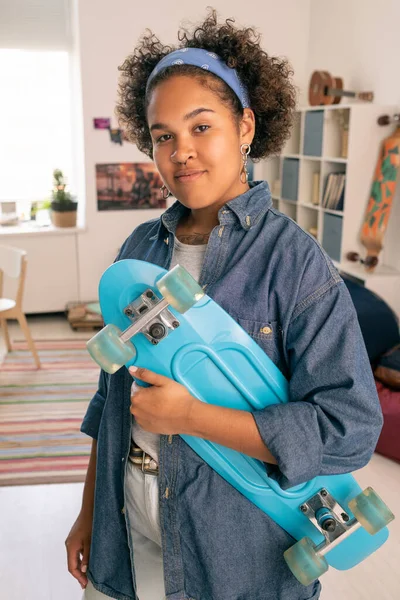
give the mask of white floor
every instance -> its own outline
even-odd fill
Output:
[[[0,487],[0,598],[6,600],[80,600],[82,593],[79,585],[69,574],[66,567],[66,557],[64,541],[79,511],[83,484],[61,484],[17,487]],[[380,550],[359,566],[347,572],[330,571],[322,578],[323,590],[321,600],[398,600],[400,596],[400,517],[390,525],[391,536],[389,540]],[[357,479],[363,488],[372,485],[395,512],[400,508],[400,465],[376,454],[368,465],[357,473]],[[63,317],[30,317],[29,322],[34,338],[90,337],[90,333],[72,331]],[[15,324],[10,325],[12,339],[22,339],[21,335]],[[4,349],[4,344],[0,337],[0,360]]]

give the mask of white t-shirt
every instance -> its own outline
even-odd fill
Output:
[[[196,281],[199,281],[200,276],[204,260],[205,253],[207,248],[207,244],[199,245],[188,245],[181,242],[175,237],[173,256],[170,268],[171,269],[178,264],[182,266],[193,276]],[[132,414],[132,438],[137,446],[141,448],[159,463],[160,435],[145,431],[136,421]],[[132,388],[132,393],[139,387],[133,381]]]

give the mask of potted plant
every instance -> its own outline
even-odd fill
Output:
[[[74,198],[69,192],[65,191],[66,185],[62,171],[56,168],[53,173],[53,187],[51,199],[51,217],[53,225],[57,227],[75,227],[77,218],[77,203]]]

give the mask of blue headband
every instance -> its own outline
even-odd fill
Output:
[[[219,77],[236,93],[244,109],[250,106],[248,94],[247,90],[241,81],[235,69],[228,67],[220,57],[214,53],[198,48],[183,48],[172,52],[165,56],[156,66],[153,70],[148,79],[146,87],[146,93],[152,79],[162,70],[170,66],[187,64],[196,66],[205,70],[211,72]]]

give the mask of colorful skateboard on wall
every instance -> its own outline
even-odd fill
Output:
[[[87,343],[88,350],[96,362],[108,373],[114,373],[124,365],[144,367],[171,378],[184,385],[197,399],[217,405],[253,412],[272,404],[288,402],[288,384],[284,376],[256,342],[216,303],[208,296],[187,271],[178,265],[169,272],[153,264],[136,260],[122,260],[110,266],[102,276],[99,288],[101,310],[106,326]],[[330,565],[338,569],[349,569],[363,560],[382,545],[388,537],[387,524],[395,517],[371,487],[362,491],[352,475],[322,476],[284,491],[276,481],[268,476],[264,463],[227,447],[197,437],[181,435],[185,442],[222,477],[299,541],[284,553],[285,561],[297,579],[306,586],[322,575]]]
[[[368,253],[363,260],[357,252],[349,252],[346,257],[353,262],[359,261],[365,265],[366,271],[373,272],[378,263],[378,258],[383,246],[383,240],[388,223],[395,193],[400,161],[400,125],[397,125],[396,130],[382,142],[380,153],[375,170],[370,196],[361,232],[360,240]],[[393,122],[400,122],[400,114],[395,114],[392,118],[387,115],[381,116],[378,120],[379,125],[387,125]]]

